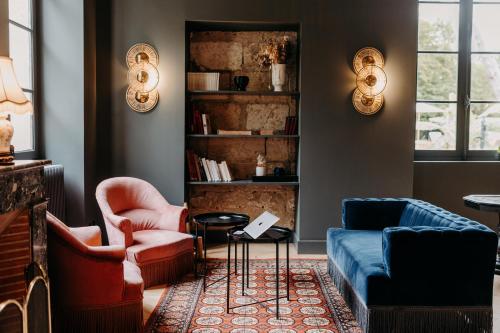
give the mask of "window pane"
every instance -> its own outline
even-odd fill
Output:
[[[470,107],[469,149],[474,150],[496,150],[500,145],[500,104],[496,104],[472,103]]]
[[[14,135],[12,141],[12,145],[14,145],[16,152],[31,150],[34,148],[33,143],[33,114],[22,114],[24,115],[11,114],[11,122],[14,128]],[[32,94],[25,92],[28,99],[32,100]]]
[[[456,101],[457,87],[457,55],[453,54],[418,54],[418,60],[417,83],[417,99],[423,100]]]
[[[459,4],[419,4],[419,28],[418,47],[419,51],[458,51],[459,14]]]
[[[500,100],[500,55],[473,54],[471,57],[471,100],[484,100],[493,101]]]
[[[474,5],[473,12],[473,19],[472,46],[472,51],[486,51],[490,52],[495,51],[500,51],[500,38],[497,37],[500,35],[500,5],[494,4],[489,5],[480,4]]]
[[[417,103],[416,110],[417,114],[416,125],[416,135],[415,150],[454,150],[456,146],[456,125],[457,103]]]
[[[12,24],[9,24],[9,46],[10,56],[13,60],[14,68],[18,81],[22,88],[28,89],[32,89],[32,44],[31,33]]]
[[[31,28],[31,0],[9,0],[8,7],[9,5],[9,19],[29,28]]]

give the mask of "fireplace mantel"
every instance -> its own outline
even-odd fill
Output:
[[[21,160],[10,166],[0,166],[0,305],[4,302],[17,302],[20,306],[29,302],[36,308],[41,309],[48,306],[48,298],[43,297],[43,293],[47,294],[48,290],[42,293],[38,291],[31,298],[29,291],[33,288],[40,288],[41,280],[48,288],[47,265],[47,249],[46,216],[47,200],[45,196],[44,181],[44,166],[51,163],[46,160]],[[29,318],[36,318],[43,323],[41,327],[50,327],[50,310],[38,315],[31,313],[30,308],[24,305],[23,318],[23,331],[38,331],[38,329],[29,330],[29,323],[34,322]],[[19,327],[18,323],[6,314],[0,315],[0,332],[18,332],[11,327]]]

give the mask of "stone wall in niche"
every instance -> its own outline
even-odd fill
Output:
[[[258,61],[258,54],[262,46],[268,43],[269,39],[277,41],[285,36],[289,38],[291,52],[292,56],[288,58],[287,69],[289,85],[288,86],[289,90],[296,90],[296,85],[297,61],[296,57],[297,51],[297,32],[278,32],[263,31],[249,32],[250,31],[241,32],[204,31],[206,32],[192,32],[190,38],[190,65],[192,71],[209,71],[226,72],[227,76],[223,74],[220,84],[220,89],[229,89],[233,87],[231,76],[238,75],[247,75],[250,79],[248,90],[257,91],[269,90],[270,86],[270,74],[268,69],[260,68]]]
[[[226,211],[244,213],[249,215],[253,219],[266,210],[280,217],[280,221],[276,225],[295,229],[296,193],[294,187],[288,186],[267,186],[263,185],[247,186],[224,186],[204,185],[202,186],[191,186],[190,193],[189,209],[192,216],[203,213],[213,211]]]

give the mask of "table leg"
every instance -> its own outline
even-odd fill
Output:
[[[197,280],[198,276],[198,263],[199,259],[198,254],[199,249],[198,248],[198,226],[197,222],[193,220],[193,221],[195,225],[195,229],[194,246],[195,250],[194,263],[194,271],[195,277]]]
[[[228,246],[227,264],[227,285],[226,304],[226,312],[229,313],[229,309],[230,293],[230,265],[231,245],[231,241],[229,237],[227,243],[228,241],[227,248]],[[237,246],[237,243],[235,243],[235,246]]]
[[[242,261],[243,265],[242,266],[242,296],[246,295],[245,294],[245,252],[246,254],[245,247],[245,241],[242,241]]]
[[[207,230],[206,224],[204,224],[203,229],[203,239],[204,261],[204,270],[203,268],[204,274],[203,272],[204,277],[203,286],[205,292],[206,290],[206,283],[207,267],[207,263],[206,244],[206,228]]]
[[[247,276],[247,280],[246,278],[247,284],[247,288],[249,288],[249,269],[249,242],[247,242],[246,247],[246,260],[247,270],[246,269]]]
[[[276,246],[276,319],[279,319],[279,242],[275,242]]]
[[[500,213],[498,214],[499,218],[499,221],[497,227],[497,233],[499,240],[499,242],[497,246],[497,259],[496,263],[495,272],[496,275],[500,275]]]
[[[238,263],[237,251],[238,247],[236,242],[234,253],[235,259],[235,274],[237,277],[238,273],[237,271]]]
[[[286,242],[286,271],[287,277],[286,275],[287,291],[287,299],[289,302],[290,298],[290,290],[289,271],[289,239],[287,239]]]

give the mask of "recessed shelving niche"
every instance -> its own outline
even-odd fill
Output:
[[[190,179],[186,157],[186,198],[192,215],[212,211],[231,211],[245,213],[254,218],[266,210],[281,217],[279,224],[295,230],[298,192],[300,188],[300,179],[296,182],[251,182],[252,177],[255,173],[257,154],[265,154],[267,161],[266,172],[271,175],[275,167],[282,167],[290,174],[299,175],[298,156],[300,141],[299,79],[300,29],[298,24],[211,22],[186,22],[186,81],[188,72],[220,72],[219,91],[188,91],[186,82],[186,148],[199,156],[218,161],[226,161],[234,179],[232,182],[218,183]],[[287,73],[288,79],[283,92],[272,91],[270,71],[259,66],[257,57],[260,50],[269,40],[277,40],[285,36],[289,39],[290,51],[287,63]],[[208,115],[212,126],[212,132],[207,135],[193,132],[192,120],[194,111]],[[232,81],[235,75],[247,75],[250,80],[246,91],[237,91]],[[291,135],[284,132],[286,119],[289,115],[297,118],[297,131]],[[252,135],[217,135],[217,129],[232,131],[252,131]],[[260,130],[274,130],[272,134],[259,135]]]

